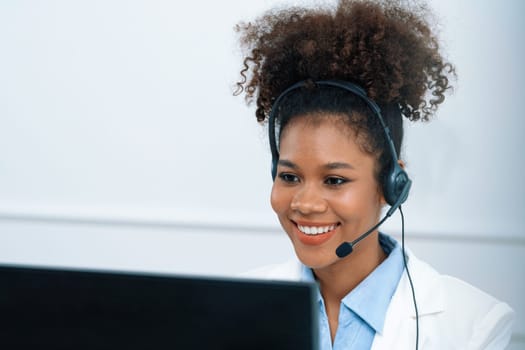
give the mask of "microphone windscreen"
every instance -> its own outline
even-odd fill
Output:
[[[353,249],[352,245],[350,243],[346,242],[344,243],[342,243],[336,250],[336,254],[339,258],[343,258],[352,253]]]

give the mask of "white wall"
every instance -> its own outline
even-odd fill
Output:
[[[157,1],[62,1],[3,1],[0,6],[0,262],[227,275],[269,262],[283,260],[293,254],[267,202],[270,188],[269,156],[263,130],[255,123],[252,110],[231,93],[241,61],[232,27],[241,19],[249,19],[275,4],[299,4],[313,1],[244,1],[236,0],[191,2]],[[525,346],[525,278],[525,237],[522,214],[525,210],[525,160],[521,153],[525,143],[518,133],[525,131],[525,120],[518,109],[525,96],[521,83],[525,78],[522,62],[525,52],[524,3],[517,0],[505,2],[434,0],[446,54],[457,65],[459,77],[456,92],[442,107],[435,120],[428,124],[408,126],[404,155],[415,185],[405,209],[409,242],[415,251],[442,271],[464,278],[511,304],[518,313],[513,347]],[[384,226],[385,231],[399,234],[399,222],[396,218]]]

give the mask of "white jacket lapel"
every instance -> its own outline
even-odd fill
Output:
[[[387,311],[383,332],[376,334],[371,350],[404,349],[415,349],[416,333],[415,311],[408,277],[405,271],[393,296],[389,307]],[[429,333],[421,328],[422,319],[426,317],[443,311],[444,307],[442,286],[439,279],[439,275],[435,270],[425,263],[419,260],[413,255],[409,253],[409,257],[408,268],[413,280],[420,323],[419,336],[419,347],[423,349]]]

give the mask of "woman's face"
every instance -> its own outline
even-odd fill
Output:
[[[307,266],[314,268],[324,268],[334,264],[340,260],[335,253],[336,248],[343,242],[353,240],[377,223],[381,208],[384,203],[374,173],[376,161],[374,156],[363,152],[356,142],[355,133],[336,116],[321,116],[313,123],[311,117],[297,117],[289,123],[280,138],[280,156],[277,172],[271,195],[271,204],[293,245],[298,258]],[[357,250],[367,246],[364,241],[356,246]]]

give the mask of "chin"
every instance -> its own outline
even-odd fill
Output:
[[[295,253],[300,262],[306,266],[313,269],[318,269],[327,267],[336,263],[340,259],[336,256],[335,249],[332,251],[328,249],[324,251],[320,251],[319,249],[304,249],[300,247],[294,246]]]

